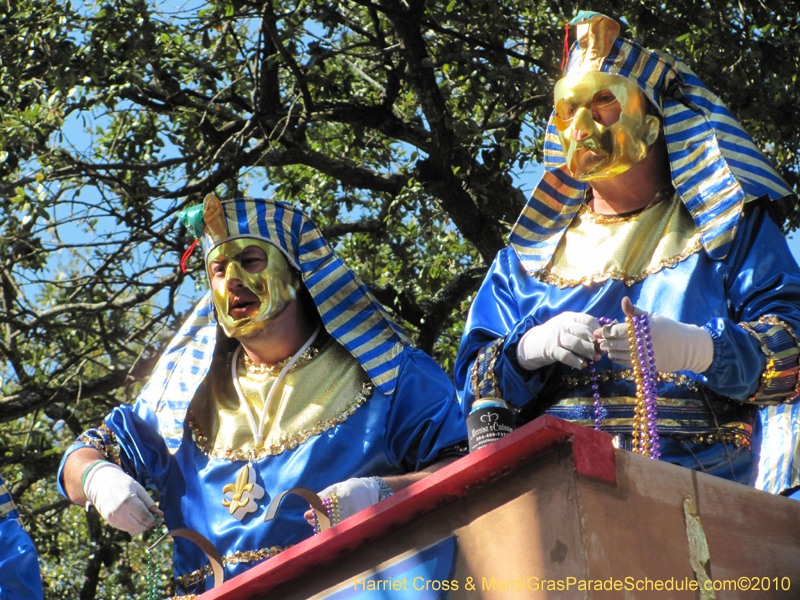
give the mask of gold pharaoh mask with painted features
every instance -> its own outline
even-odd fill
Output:
[[[268,242],[251,238],[238,238],[222,243],[209,253],[207,262],[209,279],[212,283],[212,297],[220,324],[228,337],[235,337],[247,334],[270,323],[282,313],[297,296],[301,283],[300,276],[290,266],[280,250]],[[221,277],[225,279],[215,286],[215,277]]]
[[[555,123],[565,156],[567,167],[574,178],[579,181],[587,181],[611,178],[624,172],[642,160],[658,137],[660,125],[658,117],[648,113],[646,98],[635,83],[621,76],[597,71],[585,72],[574,72],[558,82],[555,88]]]

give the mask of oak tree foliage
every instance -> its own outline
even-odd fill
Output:
[[[214,191],[221,197],[273,197],[298,205],[311,215],[340,253],[424,350],[433,355],[451,371],[469,302],[531,190],[563,48],[563,23],[583,8],[622,18],[623,32],[649,46],[680,55],[730,106],[790,184],[798,190],[800,33],[798,2],[690,0],[600,0],[586,7],[564,0],[212,0],[112,0],[90,4],[64,0],[4,0],[0,16],[0,397],[0,466],[39,549],[48,598],[108,598],[141,594],[144,583],[144,546],[63,500],[56,492],[56,472],[62,453],[75,437],[119,403],[132,403],[163,346],[207,285],[198,251],[184,276],[178,262],[192,239],[177,223],[176,212]],[[798,213],[789,215],[786,230],[798,225]]]

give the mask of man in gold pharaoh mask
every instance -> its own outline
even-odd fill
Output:
[[[66,453],[58,478],[62,492],[76,504],[92,503],[111,524],[136,536],[153,525],[155,516],[162,516],[169,530],[187,528],[204,536],[223,556],[226,580],[312,535],[307,502],[284,503],[274,520],[264,523],[266,507],[283,492],[301,486],[320,493],[333,524],[377,502],[441,466],[466,437],[465,424],[451,382],[431,358],[413,347],[357,277],[334,253],[313,223],[297,209],[281,202],[247,199],[222,202],[210,194],[202,206],[183,212],[184,223],[203,241],[210,290],[172,341],[134,406],[120,406],[111,412],[100,427],[86,431]],[[201,593],[212,570],[203,551],[188,540],[176,537],[173,563],[180,593]],[[145,487],[159,490],[157,507]]]
[[[499,252],[473,303],[455,367],[455,382],[466,413],[476,398],[502,398],[515,409],[520,423],[546,413],[611,433],[621,447],[690,468],[777,492],[798,484],[797,469],[785,468],[794,446],[782,442],[781,431],[797,431],[797,410],[784,411],[781,405],[797,397],[800,318],[800,271],[773,216],[795,195],[745,133],[738,121],[680,60],[620,37],[618,23],[598,13],[582,12],[571,23],[577,34],[564,76],[555,87],[554,108],[545,137],[545,172],[513,229],[509,246]],[[759,470],[759,407],[773,406],[771,415],[795,420],[765,438]],[[636,384],[638,371],[647,375],[654,385]]]

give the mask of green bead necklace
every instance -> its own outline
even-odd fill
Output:
[[[158,589],[158,583],[159,569],[163,556],[163,552],[161,548],[160,542],[162,538],[160,537],[156,543],[147,548],[148,558],[148,566],[146,580],[146,587],[145,600],[159,600]],[[158,517],[156,521],[155,530],[164,524],[163,518]]]

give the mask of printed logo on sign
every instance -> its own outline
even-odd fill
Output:
[[[496,413],[486,413],[480,417],[480,420],[487,423],[491,424],[491,423],[496,421],[499,419],[499,415]]]

